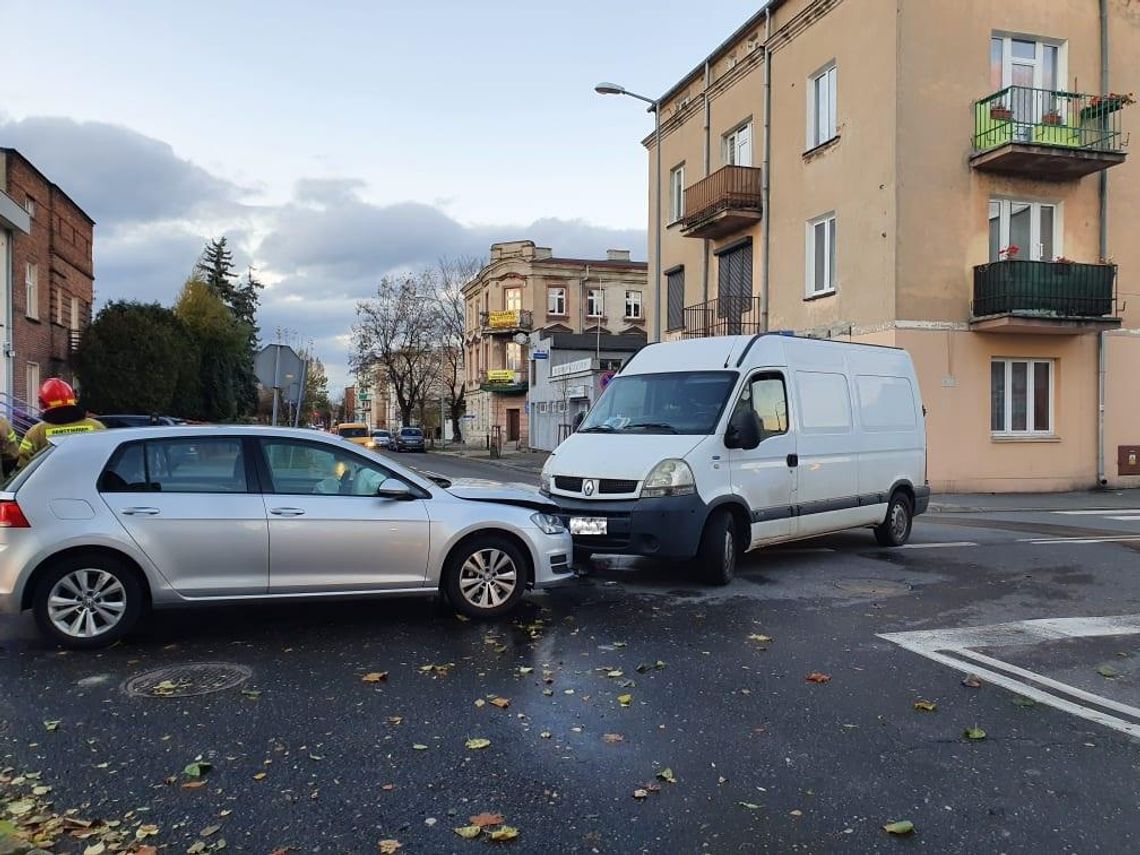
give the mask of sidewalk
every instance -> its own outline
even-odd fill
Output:
[[[430,449],[435,453],[462,458],[482,461],[522,471],[536,473],[540,472],[549,455],[546,451],[519,451],[504,449],[500,457],[492,458],[487,448],[445,447]]]
[[[929,511],[933,513],[965,513],[1088,510],[1115,510],[1140,508],[1140,489],[1119,489],[1115,490],[1094,490],[1058,493],[970,494],[932,494]]]

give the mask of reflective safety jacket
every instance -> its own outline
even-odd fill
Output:
[[[85,418],[73,422],[62,424],[53,424],[41,421],[28,430],[19,446],[19,465],[23,466],[39,451],[49,444],[49,439],[54,437],[72,434],[83,433],[105,429],[104,425],[95,419]]]

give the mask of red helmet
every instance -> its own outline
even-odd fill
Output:
[[[74,407],[77,403],[75,392],[70,384],[59,378],[50,378],[42,383],[39,393],[39,398],[41,409],[46,411],[64,407]]]

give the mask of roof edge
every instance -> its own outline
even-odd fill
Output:
[[[53,190],[66,199],[93,227],[97,222],[65,191],[57,184],[45,175],[37,166],[18,150],[14,148],[0,146],[0,152],[18,157],[22,161],[42,180]]]

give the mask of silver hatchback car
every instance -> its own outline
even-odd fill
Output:
[[[148,427],[77,435],[58,439],[0,488],[0,611],[32,610],[42,632],[69,648],[106,646],[128,632],[147,608],[196,603],[443,593],[458,611],[471,617],[496,617],[511,611],[528,587],[543,588],[571,579],[572,540],[546,500],[536,493],[495,488],[446,488],[388,460],[330,437],[303,430],[220,427]]]

